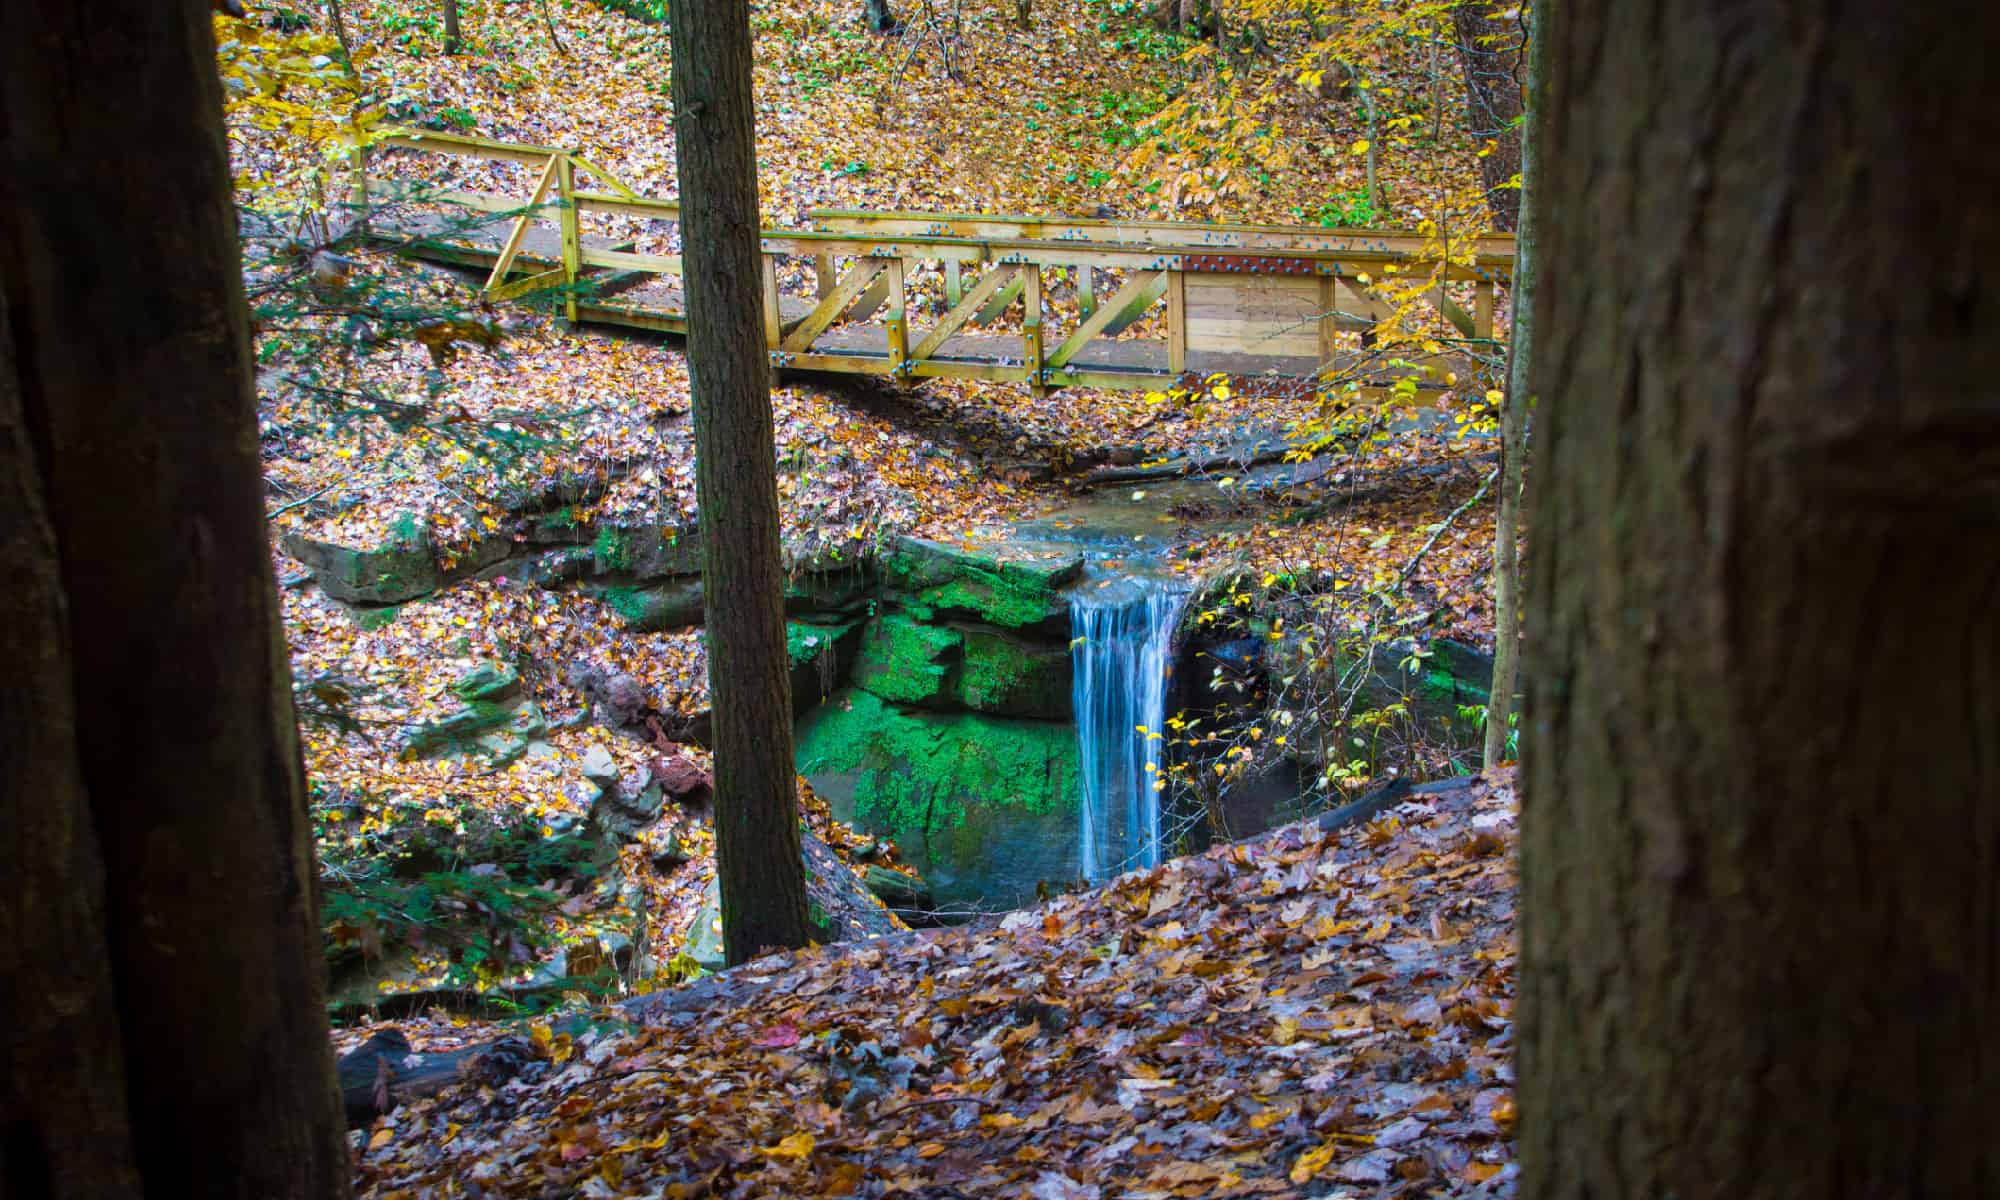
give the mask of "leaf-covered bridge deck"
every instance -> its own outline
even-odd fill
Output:
[[[810,214],[815,230],[767,230],[762,237],[764,316],[773,369],[1021,382],[1039,390],[1065,386],[1157,388],[1209,375],[1333,383],[1372,398],[1401,385],[1434,388],[1469,365],[1465,349],[1492,342],[1496,290],[1510,279],[1512,238],[1481,236],[1455,260],[1440,259],[1433,240],[1414,234],[1275,226],[822,210]],[[584,221],[640,220],[668,239],[678,236],[678,202],[639,195],[568,150],[406,130],[383,140],[389,148],[520,163],[540,170],[529,196],[421,189],[392,179],[356,177],[362,195],[401,202],[371,223],[371,234],[419,257],[489,269],[485,295],[498,302],[544,291],[558,294],[569,320],[685,333],[681,256],[639,252],[637,240],[584,232]],[[1442,331],[1425,353],[1378,349],[1374,331],[1415,299],[1428,306]],[[578,175],[593,176],[612,191],[583,191]]]

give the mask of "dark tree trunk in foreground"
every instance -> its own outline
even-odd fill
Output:
[[[806,945],[808,931],[795,776],[768,351],[763,323],[750,32],[744,0],[673,0],[670,6],[676,145],[689,325],[687,348],[692,379],[712,705],[717,858],[726,957],[734,965],[770,949]]]
[[[1491,0],[1465,0],[1453,10],[1454,31],[1467,84],[1469,132],[1476,140],[1493,142],[1493,150],[1479,160],[1489,209],[1496,229],[1514,232],[1519,220],[1520,190],[1509,185],[1521,168],[1526,28],[1522,5]]]
[[[339,1197],[347,1192],[347,1157],[333,1079],[299,755],[265,524],[247,330],[208,2],[109,0],[107,5],[0,5],[0,296],[8,325],[0,372],[1,713],[0,792],[8,833],[1,863],[0,952],[9,997],[0,1116],[0,1193],[13,1196]]]
[[[1546,14],[1551,67],[1539,179],[1541,263],[1533,391],[1540,399],[1528,665],[1520,1089],[1523,1195],[1538,1197],[1971,1197],[2000,1189],[1990,1101],[2000,1067],[2000,502],[2000,299],[1991,281],[2000,250],[2000,104],[1968,50],[2000,34],[1994,14],[1945,6],[1561,3]]]

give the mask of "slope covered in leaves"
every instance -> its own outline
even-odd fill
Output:
[[[1461,1196],[1511,1193],[1514,807],[1510,780],[1417,797],[1373,825],[1323,832],[1312,822],[1153,868],[994,922],[771,957],[627,1007],[626,1021],[577,1038],[537,1036],[546,1061],[500,1087],[469,1085],[378,1120],[359,1156],[361,1194],[381,1200],[442,1196],[1031,1196],[1046,1200],[1226,1196]]]

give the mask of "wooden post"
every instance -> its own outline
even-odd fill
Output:
[[[1481,280],[1476,284],[1474,321],[1475,337],[1490,340],[1494,337],[1495,285],[1491,280]]]
[[[1049,389],[1041,374],[1043,361],[1042,330],[1041,321],[1043,292],[1040,263],[1027,263],[1022,265],[1024,315],[1023,320],[1023,353],[1024,365],[1032,392],[1038,398],[1045,397]]]
[[[817,296],[822,300],[831,293],[836,285],[837,276],[834,268],[832,254],[819,254],[814,257]]]
[[[905,367],[908,358],[907,323],[906,262],[899,257],[889,261],[887,275],[889,287],[886,323],[887,344],[892,376],[900,385],[906,382]]]
[[[1087,317],[1094,312],[1097,306],[1097,299],[1094,288],[1094,267],[1083,265],[1076,268],[1078,295],[1081,315]]]
[[[575,200],[574,169],[568,153],[557,154],[557,183],[560,205],[559,221],[561,234],[565,292],[564,301],[566,318],[573,326],[578,320],[577,287],[580,275],[580,215]]]
[[[945,290],[948,307],[955,307],[963,298],[962,263],[954,259],[949,259],[944,264]]]
[[[1182,270],[1175,268],[1169,271],[1167,297],[1168,305],[1169,370],[1176,379],[1187,370],[1187,348],[1186,275]]]
[[[763,312],[766,340],[767,358],[780,348],[782,337],[782,318],[777,276],[776,256],[771,254],[761,254]],[[775,390],[780,384],[780,371],[774,361],[769,370],[769,385]]]

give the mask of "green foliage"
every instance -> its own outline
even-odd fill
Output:
[[[523,821],[467,836],[440,810],[381,809],[364,801],[351,804],[313,806],[323,869],[321,919],[330,957],[377,957],[398,944],[448,964],[444,985],[471,988],[490,986],[555,948],[550,921],[562,897],[530,881],[594,878],[596,845],[582,834],[546,838],[537,822]]]
[[[623,570],[631,564],[629,536],[623,531],[610,526],[601,529],[593,545],[594,552],[601,562],[611,570]]]
[[[1298,220],[1332,228],[1375,228],[1382,217],[1364,188],[1338,194],[1311,210],[1297,206],[1292,211]]]

